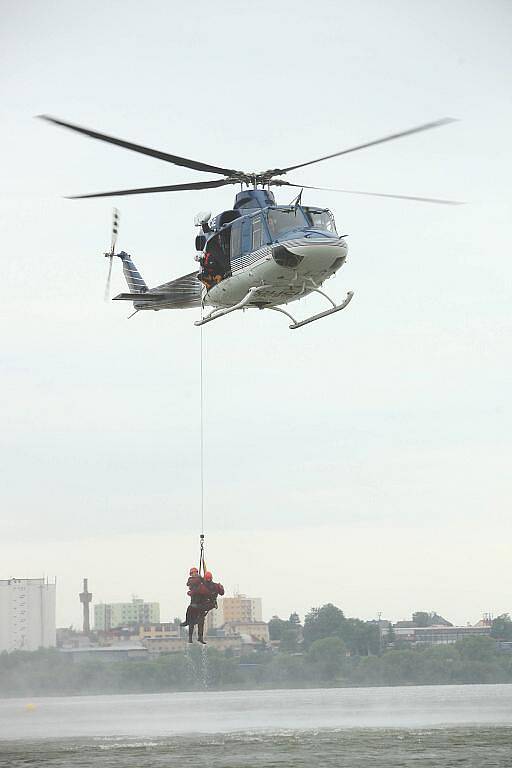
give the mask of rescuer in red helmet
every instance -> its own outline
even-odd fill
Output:
[[[188,606],[185,620],[180,626],[189,626],[189,638],[188,642],[192,644],[194,627],[197,623],[198,631],[198,641],[203,644],[206,644],[204,640],[204,626],[205,618],[209,610],[217,608],[217,595],[224,595],[224,587],[219,583],[213,582],[212,572],[206,571],[203,578],[199,575],[199,571],[195,568],[191,568],[189,578],[187,582],[188,594],[191,599],[190,605]]]
[[[207,613],[211,610],[217,608],[217,597],[224,594],[224,588],[222,584],[213,582],[213,577],[211,571],[205,571],[203,582],[199,588],[200,599],[201,601],[200,605],[201,609],[198,616],[198,641],[203,644],[206,644],[204,637],[204,624]]]
[[[208,596],[212,604],[211,608],[217,608],[217,601],[216,603],[217,596],[223,596],[225,591],[222,584],[213,582],[213,574],[209,571],[206,571],[204,575],[204,586],[208,591]]]

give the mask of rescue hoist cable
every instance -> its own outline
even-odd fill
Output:
[[[201,523],[200,546],[199,574],[203,576],[206,569],[204,554],[204,459],[204,368],[204,351],[203,328],[201,325],[200,330],[200,505]],[[203,318],[204,307],[201,303],[201,321]]]
[[[206,569],[205,559],[204,552],[204,534],[200,534],[200,550],[199,571],[199,575],[204,576]]]

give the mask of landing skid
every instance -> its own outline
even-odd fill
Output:
[[[251,288],[243,299],[237,305],[223,309],[213,309],[210,314],[198,321],[193,322],[195,326],[200,326],[217,319],[225,315],[244,308],[251,299],[254,294],[261,290],[268,288],[269,287],[264,285],[262,286],[255,286]]]
[[[289,329],[296,329],[320,319],[326,317],[342,310],[348,305],[354,295],[352,291],[349,291],[345,299],[341,304],[337,305],[329,296],[319,289],[315,287],[312,291],[318,293],[326,298],[332,306],[332,308],[311,316],[301,321],[297,321],[288,311],[280,307],[257,307],[260,309],[270,309],[281,313],[287,316],[292,322]],[[247,307],[253,295],[259,291],[269,287],[264,285],[252,287],[241,301],[234,306],[222,309],[214,309],[205,317],[193,324],[196,326],[200,326],[217,319],[223,316]]]
[[[313,289],[322,295],[332,304],[332,308],[311,316],[301,321],[296,321],[294,317],[287,311],[279,307],[268,307],[268,308],[286,315],[288,317],[292,320],[292,324],[288,327],[291,329],[296,329],[320,319],[326,317],[342,310],[349,304],[354,294],[352,291],[349,291],[345,299],[340,305],[336,305],[332,299],[324,293],[318,289]]]

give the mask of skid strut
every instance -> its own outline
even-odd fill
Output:
[[[294,317],[287,311],[279,307],[268,307],[268,308],[286,315],[288,317],[292,320],[292,324],[288,327],[291,329],[296,329],[315,321],[340,311],[348,305],[354,295],[353,291],[349,291],[344,301],[338,305],[326,294],[317,288],[314,288],[313,291],[318,293],[325,297],[332,305],[332,308],[311,316],[301,321],[296,321]]]
[[[260,309],[268,309],[279,312],[287,316],[292,322],[289,327],[291,329],[296,329],[320,319],[326,317],[342,310],[348,305],[354,295],[352,291],[349,291],[344,301],[338,305],[325,293],[315,286],[310,290],[321,295],[329,301],[332,306],[331,308],[311,316],[301,321],[297,321],[287,310],[277,306],[257,307]],[[194,323],[195,326],[200,326],[217,319],[227,314],[237,311],[246,307],[251,308],[250,302],[253,295],[257,292],[268,288],[269,286],[263,285],[252,287],[241,301],[234,306],[221,309],[214,309],[204,318]]]
[[[234,306],[223,309],[214,309],[205,317],[201,320],[193,322],[195,326],[200,326],[217,319],[225,315],[244,308],[251,299],[253,295],[259,291],[269,288],[265,285],[257,286],[252,287],[241,301]]]

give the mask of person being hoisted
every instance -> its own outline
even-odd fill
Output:
[[[191,597],[190,603],[187,609],[185,621],[180,626],[188,626],[189,630],[189,637],[188,642],[192,644],[194,627],[197,624],[198,641],[203,644],[207,644],[204,640],[204,624],[207,613],[211,610],[217,607],[217,596],[225,594],[222,584],[213,582],[213,575],[207,570],[202,578],[197,568],[194,567],[190,569],[189,576],[187,583],[188,590],[187,594]]]
[[[189,571],[189,577],[187,581],[188,592],[187,593],[191,598],[189,606],[187,608],[185,621],[181,623],[181,627],[189,626],[189,641],[191,644],[192,640],[193,628],[197,622],[197,618],[200,600],[199,597],[199,588],[202,584],[203,580],[199,574],[199,570],[195,567],[191,567]]]

